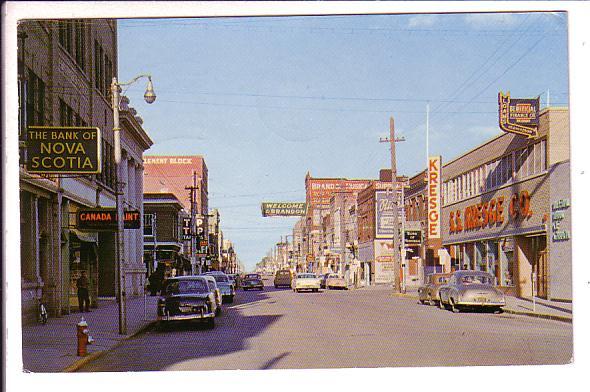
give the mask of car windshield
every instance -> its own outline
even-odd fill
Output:
[[[178,294],[201,293],[207,293],[208,289],[206,282],[203,280],[176,280],[168,283],[166,287],[166,294]]]
[[[306,278],[316,278],[316,275],[315,274],[311,274],[307,273],[309,274],[301,274],[297,275],[297,278],[305,279]]]
[[[436,280],[437,283],[442,284],[447,283],[448,281],[448,277],[438,277]]]
[[[213,276],[217,283],[228,283],[229,281],[228,277],[224,275],[213,275]]]
[[[483,284],[489,285],[493,284],[493,280],[492,280],[491,276],[483,275],[463,275],[460,280],[462,285]]]
[[[244,277],[247,279],[259,279],[259,275],[257,274],[248,274]]]

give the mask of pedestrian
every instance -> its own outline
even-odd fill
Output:
[[[155,296],[160,290],[161,283],[163,278],[162,269],[158,269],[152,273],[149,278],[149,284],[150,292],[151,296]]]
[[[88,292],[89,282],[85,270],[83,270],[80,277],[76,280],[78,299],[80,312],[90,312],[89,305],[90,307],[89,290]]]

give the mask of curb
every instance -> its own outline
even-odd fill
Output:
[[[559,321],[569,323],[573,323],[573,319],[572,317],[539,313],[526,312],[513,310],[505,308],[503,308],[503,312],[506,313],[526,316],[538,318]],[[420,298],[417,296],[412,294],[402,293],[393,293],[393,296],[396,297],[406,298],[418,300]]]
[[[75,372],[84,366],[93,361],[99,358],[108,352],[116,348],[126,341],[146,331],[155,325],[156,321],[150,321],[136,331],[130,334],[123,337],[115,344],[111,347],[105,350],[98,351],[90,353],[87,356],[83,357],[72,364],[66,367],[62,372],[68,373]]]
[[[570,323],[573,323],[573,317],[554,315],[538,313],[525,312],[517,311],[509,309],[503,309],[504,313],[506,313],[518,315],[522,315],[532,317],[552,320]]]

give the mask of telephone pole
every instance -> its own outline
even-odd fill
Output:
[[[395,147],[395,142],[405,141],[405,137],[395,138],[394,125],[394,121],[393,117],[390,117],[390,138],[380,138],[380,142],[389,142],[391,151],[392,190],[393,236],[393,248],[394,274],[394,283],[396,293],[402,293],[400,280],[401,266],[399,241],[400,227],[399,222],[398,209],[397,186],[396,152]]]
[[[196,253],[197,245],[196,247],[197,236],[195,232],[195,220],[197,207],[196,196],[197,184],[197,180],[196,171],[193,171],[193,185],[184,188],[189,191],[190,207],[190,238],[190,242],[191,262],[192,268],[196,268]],[[198,272],[196,271],[192,271],[193,273]],[[198,271],[200,273],[202,271]]]

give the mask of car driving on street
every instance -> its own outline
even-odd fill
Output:
[[[217,306],[214,293],[210,289],[206,279],[198,276],[182,276],[168,279],[165,282],[161,292],[161,297],[158,301],[157,315],[157,319],[160,326],[175,322],[199,320],[204,322],[208,328],[213,328],[215,324],[215,315],[217,310]]]
[[[296,292],[303,290],[310,290],[315,292],[319,291],[320,287],[320,278],[318,278],[316,274],[312,273],[298,273],[293,280],[291,285],[292,289]]]
[[[242,281],[241,285],[244,291],[255,288],[260,290],[264,290],[264,286],[261,275],[256,273],[255,273],[253,274],[246,274]]]
[[[286,269],[284,270],[279,270],[275,273],[274,282],[274,287],[277,288],[281,286],[291,287],[291,281],[293,277],[293,273],[290,270]]]

